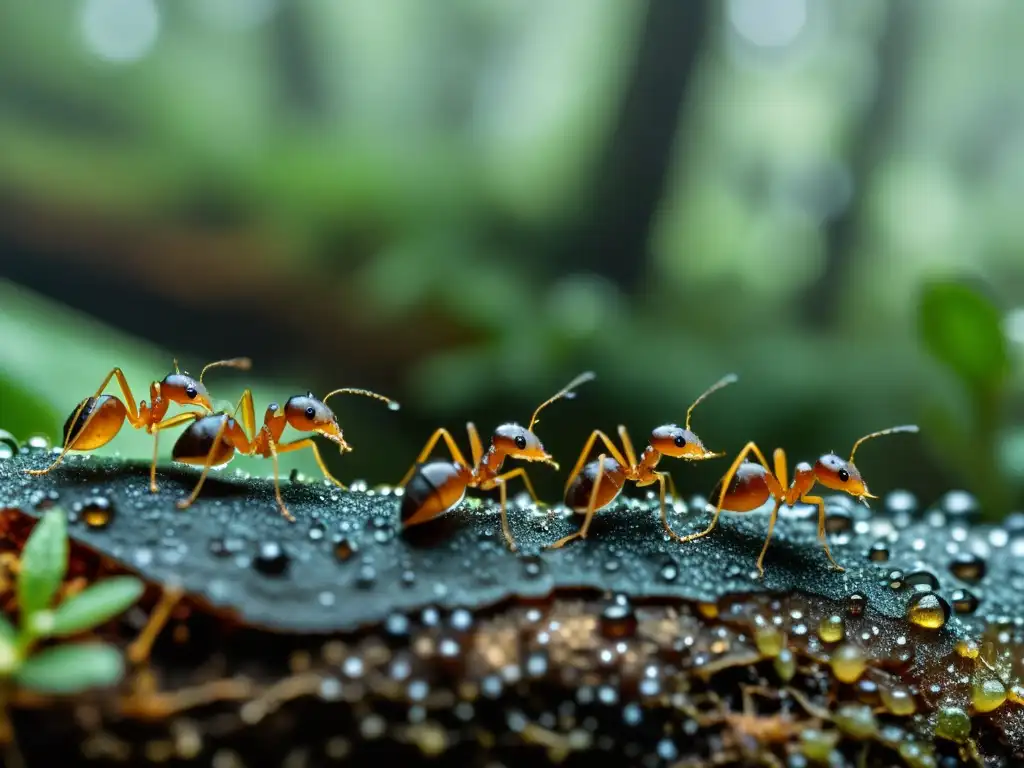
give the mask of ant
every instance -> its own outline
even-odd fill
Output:
[[[649,443],[638,462],[631,440],[625,427],[621,425],[617,429],[623,448],[622,453],[604,432],[596,429],[588,439],[565,486],[565,504],[575,511],[586,515],[580,530],[548,545],[548,549],[558,549],[576,538],[585,539],[595,513],[607,507],[618,497],[627,481],[633,482],[639,487],[660,483],[660,519],[666,531],[676,539],[681,538],[669,528],[665,503],[666,481],[669,486],[673,499],[678,498],[671,474],[655,469],[663,455],[690,461],[703,460],[725,456],[706,449],[699,438],[690,429],[690,420],[695,407],[714,392],[739,380],[735,374],[729,374],[711,386],[694,401],[687,411],[684,428],[672,423],[660,426],[652,431]],[[597,460],[583,466],[597,439],[602,441],[611,455],[601,453]]]
[[[805,461],[796,465],[792,484],[788,484],[786,455],[782,448],[774,450],[774,472],[755,443],[749,441],[738,455],[727,473],[712,491],[712,498],[718,497],[715,513],[707,529],[681,538],[682,543],[707,536],[715,527],[722,511],[745,512],[757,509],[770,499],[774,499],[774,506],[769,520],[767,536],[757,561],[757,566],[760,576],[764,575],[763,562],[781,506],[793,507],[797,503],[815,504],[818,508],[818,535],[827,557],[836,571],[844,571],[831,554],[825,535],[825,505],[822,496],[808,495],[817,482],[830,489],[846,492],[869,507],[866,499],[873,498],[853,461],[856,451],[861,444],[870,439],[895,433],[915,433],[919,431],[917,425],[902,425],[864,435],[854,443],[849,459],[845,460],[833,453],[822,455],[813,466]],[[759,463],[744,460],[750,453],[754,454]]]
[[[577,387],[596,378],[594,372],[583,372],[553,396],[538,406],[526,428],[514,422],[500,425],[494,431],[488,451],[484,452],[477,428],[472,422],[466,424],[473,461],[467,462],[450,433],[442,427],[435,431],[399,485],[404,489],[400,515],[403,528],[427,522],[455,508],[463,499],[468,487],[484,491],[500,488],[502,531],[510,549],[517,550],[507,518],[507,482],[514,477],[521,477],[534,502],[541,505],[525,469],[521,467],[500,474],[505,458],[542,462],[558,469],[559,465],[545,449],[533,430],[541,411],[556,400],[574,398]],[[445,440],[453,461],[436,460],[424,463],[441,437]]]
[[[236,454],[273,458],[275,495],[281,514],[292,523],[295,519],[284,504],[279,483],[279,454],[310,448],[318,465],[327,479],[342,489],[347,487],[334,477],[327,468],[314,441],[308,437],[281,444],[282,433],[288,424],[300,432],[310,432],[323,436],[338,446],[341,453],[353,450],[344,439],[336,415],[325,403],[330,397],[340,394],[356,394],[384,401],[391,410],[399,410],[399,403],[382,395],[364,389],[342,388],[330,392],[320,400],[311,393],[290,397],[282,408],[276,403],[268,404],[262,427],[256,431],[253,397],[250,390],[245,390],[233,413],[222,412],[205,416],[196,420],[183,432],[174,445],[171,458],[175,461],[203,467],[200,476],[190,496],[176,503],[179,509],[186,509],[196,500],[211,468],[226,465]],[[234,418],[240,409],[243,415],[241,424]]]
[[[142,400],[137,404],[121,368],[115,368],[107,375],[94,395],[81,401],[64,425],[64,440],[62,450],[52,464],[45,469],[24,470],[30,475],[45,475],[58,466],[70,450],[91,451],[106,445],[120,432],[126,420],[134,429],[143,429],[154,436],[153,457],[150,474],[150,492],[157,492],[156,473],[159,435],[161,431],[201,417],[201,412],[181,413],[169,419],[165,418],[171,402],[177,403],[182,406],[196,406],[208,413],[213,411],[209,393],[203,382],[206,372],[215,367],[226,367],[248,371],[251,367],[251,361],[247,356],[211,362],[203,368],[198,379],[180,370],[177,359],[173,361],[174,371],[159,382],[152,382],[150,386],[151,405]],[[101,395],[113,378],[117,379],[124,401],[115,395]]]

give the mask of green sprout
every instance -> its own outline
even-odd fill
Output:
[[[18,687],[46,694],[72,694],[91,688],[112,685],[120,681],[124,673],[123,656],[117,648],[109,644],[94,642],[55,645],[36,651],[36,645],[42,640],[73,636],[96,627],[120,614],[137,601],[143,592],[143,583],[135,577],[119,576],[103,580],[53,607],[54,599],[68,568],[68,544],[65,515],[61,509],[47,511],[36,525],[23,548],[17,586],[20,620],[17,629],[0,613],[0,681],[11,681]]]

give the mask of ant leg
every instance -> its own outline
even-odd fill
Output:
[[[784,449],[780,448],[776,448],[773,454],[774,473],[779,485],[784,489],[789,487],[786,455]]]
[[[416,469],[417,465],[425,461],[433,450],[438,440],[443,437],[454,461],[465,466],[469,466],[450,433],[444,428],[439,428],[430,438],[412,466],[398,485],[403,488],[411,478]]]
[[[195,501],[199,494],[212,465],[215,454],[226,431],[228,420],[227,418],[223,418],[213,441],[197,483],[189,497],[183,500],[177,501],[177,508],[183,510],[188,508]]]
[[[69,423],[73,426],[90,400],[95,401],[104,391],[112,379],[116,377],[123,396],[125,405],[128,412],[128,419],[134,428],[140,426],[138,410],[134,396],[123,373],[120,368],[115,368],[108,373],[100,386],[92,397],[82,401],[74,412]],[[60,453],[50,466],[42,470],[25,470],[26,474],[37,475],[45,475],[58,466],[63,460],[68,451],[73,450],[72,443],[79,436],[84,434],[96,413],[95,409],[87,418],[85,422],[75,435],[69,430]]]
[[[275,466],[275,493],[282,513],[286,519],[294,522],[294,518],[284,504],[279,484],[278,454],[291,452],[307,448],[311,449],[318,466],[326,478],[335,485],[343,489],[347,489],[346,485],[336,478],[328,469],[322,458],[317,445],[311,438],[305,438],[290,443],[278,444],[271,440],[270,444]]]
[[[481,484],[480,489],[485,490],[497,486],[501,489],[502,507],[502,531],[511,551],[516,552],[515,542],[512,538],[512,529],[509,525],[508,514],[508,503],[506,486],[513,477],[520,477],[534,503],[540,506],[543,502],[537,498],[537,493],[534,489],[534,483],[530,482],[525,467],[518,467],[491,480],[487,483]]]
[[[563,495],[563,499],[572,483],[583,468],[596,440],[601,439],[603,443],[613,458],[617,461],[624,467],[629,466],[631,469],[633,465],[629,464],[607,435],[600,430],[595,430],[589,437],[582,450],[576,463],[565,484]]]
[[[140,634],[128,647],[127,654],[130,661],[134,664],[138,664],[146,660],[157,637],[166,624],[174,608],[184,595],[184,590],[177,586],[165,586],[160,600],[153,610],[146,624]]]
[[[771,477],[772,471],[759,448],[752,440],[744,446],[723,478],[721,488],[713,517],[708,527],[703,531],[682,537],[679,541],[683,543],[701,538],[711,533],[715,527],[722,511],[725,497],[736,473],[745,458],[751,453],[755,455]]]
[[[773,534],[773,530],[776,522],[781,504],[781,499],[776,499],[769,521],[768,525],[766,538],[756,563],[759,573],[759,578],[763,578],[764,574],[763,563],[764,558]]]
[[[271,439],[268,444],[272,459],[274,472],[274,478],[275,496],[282,514],[288,521],[295,522],[295,518],[288,510],[284,503],[280,488],[279,479],[279,460],[277,447],[274,440]]]
[[[577,532],[568,535],[547,546],[546,549],[557,549],[562,547],[571,541],[578,538],[583,539],[587,537],[588,531],[593,518],[596,513],[596,504],[601,482],[603,477],[603,470],[605,454],[601,453],[598,458],[598,467],[591,493],[585,518],[582,526]]]
[[[174,427],[185,422],[195,420],[200,417],[198,413],[183,413],[152,426],[154,439],[152,460],[150,474],[150,493],[156,493],[158,489],[156,482],[156,471],[158,456],[159,432],[164,429]]]
[[[818,505],[818,536],[823,546],[826,555],[835,570],[839,572],[846,570],[836,562],[831,553],[828,544],[826,536],[825,525],[826,516],[825,512],[824,499],[819,496],[804,495],[800,500],[802,502]]]
[[[637,463],[636,454],[627,430],[624,425],[618,425],[618,434],[624,448],[625,456],[629,463],[630,468],[635,467]]]
[[[670,536],[678,541],[683,539],[681,536],[673,531],[669,525],[667,518],[666,497],[666,480],[673,485],[673,500],[675,496],[674,484],[670,475],[666,472],[656,472],[660,488],[660,516],[661,522],[665,530]]]
[[[472,459],[474,467],[478,466],[483,456],[483,449],[477,428],[473,422],[467,422],[467,431],[470,443]]]

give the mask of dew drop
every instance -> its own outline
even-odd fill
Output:
[[[108,498],[101,496],[95,496],[73,505],[73,510],[85,524],[91,528],[101,529],[107,527],[114,517],[114,507]]]
[[[986,561],[975,554],[967,552],[961,552],[954,556],[949,566],[950,572],[960,580],[972,583],[979,581],[984,577],[986,570]]]
[[[886,581],[891,589],[896,590],[901,590],[905,585],[904,578],[904,572],[898,569],[894,569],[888,573]]]
[[[637,621],[633,608],[626,595],[620,593],[603,609],[600,620],[600,630],[605,637],[611,639],[619,639],[632,636],[635,632],[637,627]]]
[[[834,722],[838,728],[850,737],[859,740],[863,740],[873,737],[877,731],[877,723],[870,707],[862,704],[844,704],[838,708],[834,716]]]
[[[958,614],[969,614],[973,613],[977,610],[979,603],[979,599],[971,591],[964,589],[957,589],[952,592],[950,596],[951,597],[953,610]]]
[[[979,677],[974,680],[972,685],[971,700],[973,707],[977,712],[986,713],[998,709],[1007,700],[1007,692],[1005,686],[999,679],[990,677],[984,678]]]
[[[838,742],[838,734],[834,732],[824,731],[816,729],[805,729],[800,732],[801,750],[806,758],[815,763],[822,764],[828,764],[833,750]]]
[[[273,541],[268,541],[260,544],[257,553],[252,562],[254,568],[265,575],[272,576],[281,576],[288,570],[290,559],[280,543]]]
[[[314,521],[311,525],[308,532],[308,536],[311,541],[319,541],[323,539],[325,535],[325,529],[324,524],[318,521]]]
[[[782,633],[777,629],[771,626],[765,626],[754,629],[754,637],[755,645],[759,653],[766,657],[773,658],[778,657],[784,647],[784,639]]]
[[[526,578],[533,579],[539,578],[543,570],[542,561],[538,556],[534,555],[522,557],[522,567],[523,573]]]
[[[950,616],[950,608],[947,602],[937,594],[929,592],[920,592],[913,595],[908,605],[906,613],[907,619],[914,625],[927,629],[938,629],[944,626]]]
[[[877,541],[871,546],[869,554],[869,560],[876,562],[885,562],[889,560],[890,554],[888,544],[884,541]]]
[[[916,702],[914,697],[910,690],[905,686],[897,684],[890,687],[885,687],[881,688],[881,701],[888,711],[894,715],[901,716],[908,716],[913,715],[916,711]]]
[[[845,627],[842,617],[835,615],[823,617],[819,624],[819,638],[826,643],[836,643],[843,639],[845,632]]]
[[[782,648],[773,660],[773,667],[780,680],[787,683],[795,677],[796,669],[796,659],[794,654],[789,648]]]
[[[50,439],[46,434],[35,434],[28,437],[25,443],[26,447],[33,451],[47,451],[51,450],[52,446]]]
[[[935,735],[962,744],[969,736],[971,729],[971,722],[967,712],[961,708],[952,706],[941,708],[936,721]]]
[[[377,574],[375,567],[371,564],[365,563],[358,570],[356,582],[358,586],[365,589],[373,587],[376,582]]]
[[[979,647],[976,641],[964,638],[957,641],[955,648],[957,652],[961,657],[972,660],[978,658],[979,654]]]
[[[349,560],[358,550],[358,546],[356,542],[344,536],[337,536],[334,540],[334,553],[337,560],[343,562]]]
[[[830,666],[837,679],[845,683],[855,683],[866,668],[866,659],[863,652],[859,647],[847,643],[836,648],[830,659]]]
[[[847,599],[847,614],[852,617],[859,617],[864,613],[868,601],[866,596],[859,592],[853,592]]]
[[[679,574],[679,570],[675,562],[670,561],[661,566],[659,573],[659,578],[663,581],[669,583],[675,582]]]
[[[922,570],[910,573],[904,578],[904,583],[915,591],[928,592],[938,590],[940,585],[937,577],[929,571]]]

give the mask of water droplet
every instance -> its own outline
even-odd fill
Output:
[[[965,638],[957,641],[955,648],[958,654],[964,658],[973,660],[979,656],[979,646],[973,639]]]
[[[871,546],[869,554],[869,560],[876,562],[885,562],[889,560],[890,555],[888,545],[885,541],[877,541]]]
[[[843,644],[836,648],[831,657],[830,666],[837,679],[845,683],[855,683],[866,668],[866,659],[862,650],[857,646],[850,644]]]
[[[913,715],[916,711],[916,702],[914,697],[910,690],[905,686],[897,684],[890,687],[885,687],[881,688],[881,699],[883,704],[890,713],[899,716],[908,716]]]
[[[611,573],[616,572],[620,569],[621,565],[619,560],[613,557],[605,561],[604,566],[604,571]]]
[[[891,589],[896,590],[901,590],[904,586],[904,574],[902,570],[894,569],[889,572],[886,581]]]
[[[862,704],[844,704],[839,707],[834,716],[834,721],[837,727],[851,738],[862,740],[870,738],[877,732],[877,723],[870,707]]]
[[[938,629],[944,626],[950,615],[950,608],[947,602],[937,594],[928,592],[920,592],[914,594],[908,605],[906,613],[907,619],[916,626],[928,629]]]
[[[334,553],[337,560],[343,562],[349,560],[359,549],[358,544],[354,541],[344,536],[336,536],[334,540]]]
[[[364,563],[358,570],[356,582],[359,587],[364,588],[371,588],[376,583],[377,573],[375,567],[369,563]]]
[[[783,649],[784,645],[784,639],[782,633],[772,626],[764,626],[754,629],[754,637],[755,645],[759,653],[766,657],[773,658],[778,656]]]
[[[839,734],[832,732],[809,728],[800,731],[801,751],[805,757],[815,763],[826,764],[830,762],[830,756],[838,741]]]
[[[661,566],[659,573],[660,580],[670,583],[674,582],[677,578],[679,574],[679,569],[674,561],[670,561]]]
[[[535,555],[529,555],[522,558],[521,559],[523,573],[526,578],[534,579],[541,576],[543,569],[543,565],[541,559]]]
[[[213,556],[222,557],[239,553],[244,547],[244,542],[238,538],[215,538],[210,540],[209,545],[209,551]]]
[[[827,532],[832,534],[850,531],[853,527],[854,520],[851,511],[846,509],[833,507],[829,511],[825,521],[825,527]]]
[[[880,693],[878,684],[869,678],[862,677],[855,685],[857,696],[861,703],[867,704],[872,707],[877,706],[880,700]]]
[[[399,613],[392,613],[385,619],[385,632],[392,637],[403,637],[407,635],[409,631],[409,621],[406,615]]]
[[[972,705],[977,712],[986,713],[998,709],[1007,700],[1007,692],[1005,686],[999,679],[990,677],[977,677],[973,680],[971,697]]]
[[[839,641],[844,637],[845,631],[844,623],[842,617],[835,615],[831,615],[822,619],[819,624],[819,638],[826,643],[834,643]]]
[[[795,676],[796,670],[796,659],[794,654],[789,648],[782,648],[778,653],[773,660],[773,667],[780,680],[788,683]]]
[[[416,575],[414,571],[410,569],[404,569],[401,574],[401,580],[404,587],[410,587],[414,585],[416,580]]]
[[[533,678],[543,677],[548,672],[548,657],[547,652],[540,650],[530,652],[527,657],[525,666],[527,675]]]
[[[313,521],[310,526],[308,534],[309,539],[313,541],[319,541],[323,539],[326,532],[323,523],[319,521]]]
[[[949,706],[941,709],[936,720],[935,735],[958,743],[964,742],[969,736],[971,729],[971,722],[967,713],[962,708]]]
[[[33,451],[47,451],[51,450],[52,446],[50,438],[44,434],[34,434],[29,436],[25,443],[26,447]]]
[[[986,570],[986,561],[975,554],[967,552],[961,552],[954,556],[949,566],[950,572],[960,580],[972,583],[979,581],[984,577]]]
[[[73,505],[73,509],[89,528],[104,528],[108,526],[114,517],[114,508],[109,499],[102,496],[95,496]]]
[[[847,599],[847,614],[852,617],[857,617],[861,616],[866,608],[868,600],[864,594],[857,592],[853,592]]]
[[[910,573],[904,578],[904,583],[915,591],[928,592],[938,590],[940,585],[936,576],[928,571],[922,570]]]
[[[288,568],[290,560],[280,543],[273,541],[268,541],[260,544],[257,553],[252,562],[255,569],[265,575],[278,576],[284,574]]]
[[[964,589],[956,589],[950,595],[954,611],[959,614],[969,614],[974,613],[977,609],[979,604],[979,600],[971,591]]]
[[[606,606],[602,612],[600,622],[600,629],[603,635],[610,639],[618,639],[631,636],[635,633],[637,626],[637,620],[631,604],[625,595],[616,595],[612,602]]]
[[[944,511],[952,517],[972,518],[979,508],[976,499],[970,494],[964,491],[949,491],[943,498],[941,502],[941,506]]]

